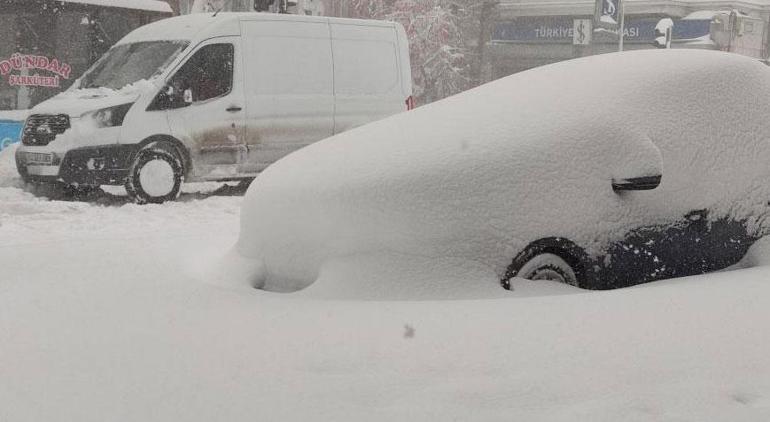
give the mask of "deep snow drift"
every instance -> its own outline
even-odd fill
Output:
[[[0,420],[12,422],[63,421],[197,421],[408,420],[647,421],[651,420],[750,421],[770,419],[770,335],[764,327],[770,322],[770,269],[756,268],[678,280],[609,292],[586,292],[563,286],[517,280],[507,299],[411,302],[315,300],[305,296],[273,294],[246,288],[222,288],[209,274],[237,238],[240,198],[186,193],[182,202],[139,207],[105,195],[97,204],[39,199],[21,190],[6,151],[0,157]],[[763,263],[767,253],[756,246],[750,255],[753,263]],[[478,280],[467,280],[470,292]]]

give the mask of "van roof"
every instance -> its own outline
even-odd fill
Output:
[[[342,23],[375,26],[392,27],[395,23],[386,21],[367,20],[312,16],[253,12],[222,12],[215,15],[211,13],[199,13],[163,19],[141,27],[130,33],[116,44],[125,44],[144,41],[171,40],[186,40],[192,42],[197,42],[215,36],[236,36],[240,34],[240,21],[296,21]]]

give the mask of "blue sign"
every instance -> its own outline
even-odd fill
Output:
[[[492,41],[519,42],[573,43],[574,17],[526,17],[498,24],[495,28],[492,35]],[[652,43],[655,37],[655,27],[660,19],[628,19],[625,24],[624,33],[626,42]],[[710,34],[710,26],[711,20],[674,20],[673,40],[685,40],[698,38]],[[602,32],[596,32],[593,37],[593,43],[617,43],[617,35]]]
[[[21,133],[25,122],[14,121],[10,120],[0,120],[0,150],[4,149],[13,143],[19,142],[21,138]]]
[[[619,26],[621,18],[621,0],[598,0],[595,21],[595,25],[611,29],[617,29]]]

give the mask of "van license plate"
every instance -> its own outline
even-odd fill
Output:
[[[49,153],[42,153],[26,152],[26,160],[25,160],[27,164],[34,164],[51,165],[53,161],[53,155]]]

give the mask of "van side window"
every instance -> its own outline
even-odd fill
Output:
[[[199,49],[182,67],[172,79],[171,84],[177,92],[185,92],[189,90],[192,96],[191,101],[195,103],[226,95],[231,91],[233,83],[234,53],[234,48],[232,44],[210,44]]]

